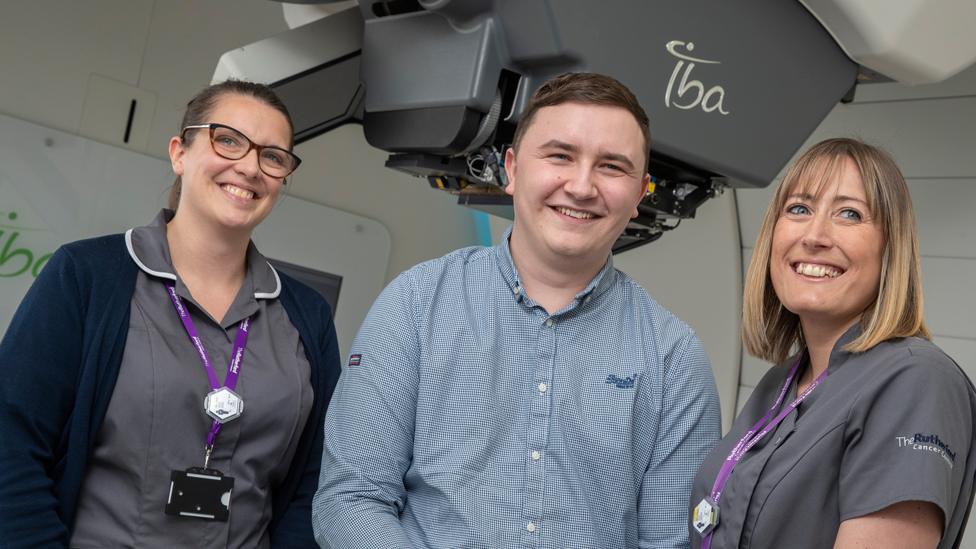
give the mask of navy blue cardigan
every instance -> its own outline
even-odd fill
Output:
[[[96,436],[105,415],[118,376],[126,340],[138,268],[129,255],[121,234],[74,242],[62,247],[53,255],[21,303],[0,345],[0,547],[67,547],[81,487]],[[310,364],[314,403],[286,479],[272,493],[271,547],[280,548],[316,547],[311,526],[311,502],[317,486],[320,463],[325,412],[340,373],[338,345],[328,303],[314,291],[279,272],[282,281],[281,302],[301,338]]]

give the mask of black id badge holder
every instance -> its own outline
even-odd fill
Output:
[[[171,515],[224,522],[228,521],[231,495],[235,479],[223,475],[219,470],[204,468],[190,468],[185,471],[174,470],[171,474],[171,483],[165,513]]]

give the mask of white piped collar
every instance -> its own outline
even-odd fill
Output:
[[[148,275],[177,282],[178,278],[172,265],[165,228],[167,222],[175,215],[171,210],[163,209],[149,225],[129,229],[125,233],[125,241],[128,253],[139,268]],[[257,249],[253,242],[249,242],[246,259],[246,277],[250,279],[253,285],[255,299],[276,299],[281,293],[281,280],[276,270]]]

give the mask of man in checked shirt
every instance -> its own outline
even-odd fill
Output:
[[[720,414],[714,382],[703,347],[691,329],[649,297],[643,288],[612,265],[611,248],[648,189],[649,119],[631,91],[611,77],[587,73],[563,74],[540,87],[526,108],[504,161],[516,219],[498,246],[464,248],[401,273],[379,296],[357,336],[328,412],[320,484],[313,503],[313,524],[319,545],[335,548],[551,547],[562,548],[687,547],[687,505],[691,483],[699,462],[720,436]]]

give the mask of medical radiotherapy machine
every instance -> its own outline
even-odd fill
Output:
[[[294,2],[282,5],[292,30],[222,55],[213,80],[235,77],[268,83],[280,94],[295,119],[296,141],[306,141],[345,123],[360,123],[370,145],[390,152],[386,166],[426,179],[431,186],[457,195],[459,203],[511,218],[511,198],[504,193],[503,152],[531,93],[548,78],[567,71],[592,71],[612,75],[634,90],[651,119],[650,187],[635,218],[613,246],[616,253],[657,239],[725,187],[766,187],[836,104],[852,97],[859,83],[898,81],[912,84],[943,80],[976,60],[976,35],[967,28],[976,18],[976,2],[969,0],[687,0],[672,2],[641,0],[365,0],[355,2]]]

